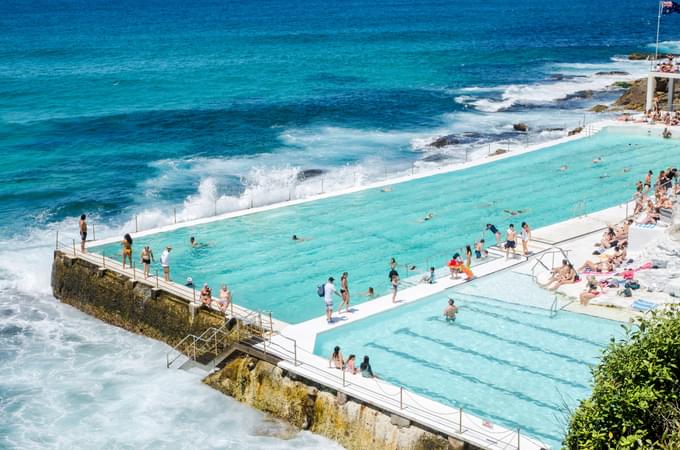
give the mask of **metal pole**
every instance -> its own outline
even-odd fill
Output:
[[[251,194],[250,203],[250,208],[252,209],[254,207],[254,203],[253,194]]]
[[[58,250],[59,248],[59,232],[57,229],[56,233],[55,246],[55,250]]]
[[[321,192],[319,193],[323,194],[324,192],[324,178],[322,175],[321,180]]]
[[[403,387],[400,386],[400,409],[403,409]]]
[[[92,227],[93,241],[96,240],[95,225],[93,222]]]
[[[345,373],[346,371],[343,367],[342,376],[342,384],[344,388],[346,386],[345,379]]]
[[[217,213],[217,199],[215,199],[214,204],[214,214],[216,217]]]
[[[131,265],[133,277],[133,280],[136,280],[136,273],[134,263],[134,259],[132,262],[131,260]]]
[[[660,29],[660,24],[662,9],[662,3],[660,0],[659,5],[659,6],[657,22],[656,45],[655,54],[655,62],[658,58],[659,39]]]
[[[521,437],[520,430],[518,427],[517,432],[517,449],[520,450],[521,441]]]
[[[102,254],[102,265],[105,269],[105,256],[103,251]]]
[[[412,176],[414,175],[415,165],[414,161],[413,163],[412,161]]]
[[[71,240],[73,241],[73,253],[75,257],[76,255],[76,248],[75,239]]]
[[[297,360],[297,345],[295,340],[294,343],[294,366],[296,366],[298,365]]]
[[[270,334],[273,335],[273,326],[272,313],[273,312],[269,311],[270,329]]]
[[[465,150],[465,162],[468,162],[468,153],[469,149],[467,147]]]
[[[138,232],[138,217],[139,216],[135,215],[135,232]]]
[[[158,290],[159,286],[159,282],[158,271],[156,268],[155,272],[156,278],[156,287]]]
[[[462,433],[462,429],[463,413],[463,408],[459,408],[459,433]]]
[[[173,212],[174,224],[178,223],[177,222],[176,212],[176,208],[173,208]]]

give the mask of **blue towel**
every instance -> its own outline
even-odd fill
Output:
[[[657,304],[652,302],[641,299],[638,299],[632,303],[631,307],[635,310],[642,312],[653,310],[658,306]]]

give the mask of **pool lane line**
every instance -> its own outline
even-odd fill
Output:
[[[569,339],[578,341],[582,343],[589,344],[599,348],[606,346],[606,343],[598,342],[590,339],[554,329],[526,322],[510,316],[489,311],[476,307],[470,304],[466,303],[465,308],[496,319],[507,321],[547,333],[557,335]]]
[[[526,402],[531,403],[539,407],[557,412],[559,411],[559,407],[555,404],[553,404],[536,399],[526,394],[516,391],[504,388],[482,380],[476,377],[454,369],[445,367],[436,363],[414,356],[396,349],[385,346],[381,344],[373,343],[367,343],[366,347],[384,351],[396,356],[410,361],[420,365],[426,367],[463,379],[471,383],[481,385],[498,392]]]
[[[502,417],[495,414],[486,412],[478,408],[475,404],[458,401],[452,402],[450,398],[426,388],[404,383],[394,377],[386,376],[382,376],[381,379],[390,383],[396,386],[401,386],[406,390],[429,398],[440,402],[445,405],[450,405],[456,408],[461,408],[483,420],[488,420],[494,423],[509,429],[521,429],[522,433],[544,440],[560,441],[562,436],[551,435],[537,430],[524,424],[520,424],[514,421]],[[565,411],[560,411],[561,415]],[[500,441],[495,442],[500,444]],[[487,440],[491,438],[486,437]]]
[[[460,329],[483,335],[487,337],[513,345],[526,348],[530,350],[570,361],[575,364],[583,365],[589,368],[593,367],[595,364],[564,354],[545,349],[523,341],[502,337],[487,331],[465,325],[460,320],[459,319],[454,326]],[[437,316],[433,316],[427,319],[428,321],[437,322],[443,320]]]
[[[493,362],[509,366],[524,372],[534,375],[546,378],[552,381],[560,383],[574,388],[587,390],[589,386],[563,379],[548,373],[536,370],[530,368],[499,357],[484,353],[468,348],[463,348],[452,343],[435,338],[419,334],[406,327],[395,331],[396,334],[401,334],[426,340],[451,350],[473,355],[487,360]]]

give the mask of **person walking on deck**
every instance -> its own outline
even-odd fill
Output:
[[[170,258],[170,252],[173,248],[168,245],[162,253],[160,261],[163,270],[164,280],[170,282],[170,268],[169,264]]]
[[[81,252],[86,252],[85,248],[87,237],[87,229],[86,216],[87,215],[83,214],[80,216],[79,225],[79,232],[81,240]]]
[[[329,277],[327,281],[324,286],[324,300],[326,311],[326,319],[329,324],[332,323],[333,305],[333,295],[341,296],[336,290],[333,277]]]

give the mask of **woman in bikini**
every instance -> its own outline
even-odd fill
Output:
[[[206,282],[200,292],[200,300],[205,306],[210,307],[212,300],[212,295],[211,290],[207,283]]]
[[[128,260],[131,267],[132,267],[132,245],[133,241],[130,235],[125,233],[124,238],[121,242],[123,249],[123,260],[122,264],[124,270],[126,266],[126,260]]]
[[[334,350],[330,358],[329,359],[329,368],[343,369],[344,367],[344,360],[339,346],[335,346]]]
[[[341,279],[341,287],[340,291],[342,300],[341,304],[338,310],[338,314],[340,314],[343,306],[345,306],[346,312],[349,313],[350,296],[348,284],[348,272],[343,272]]]

